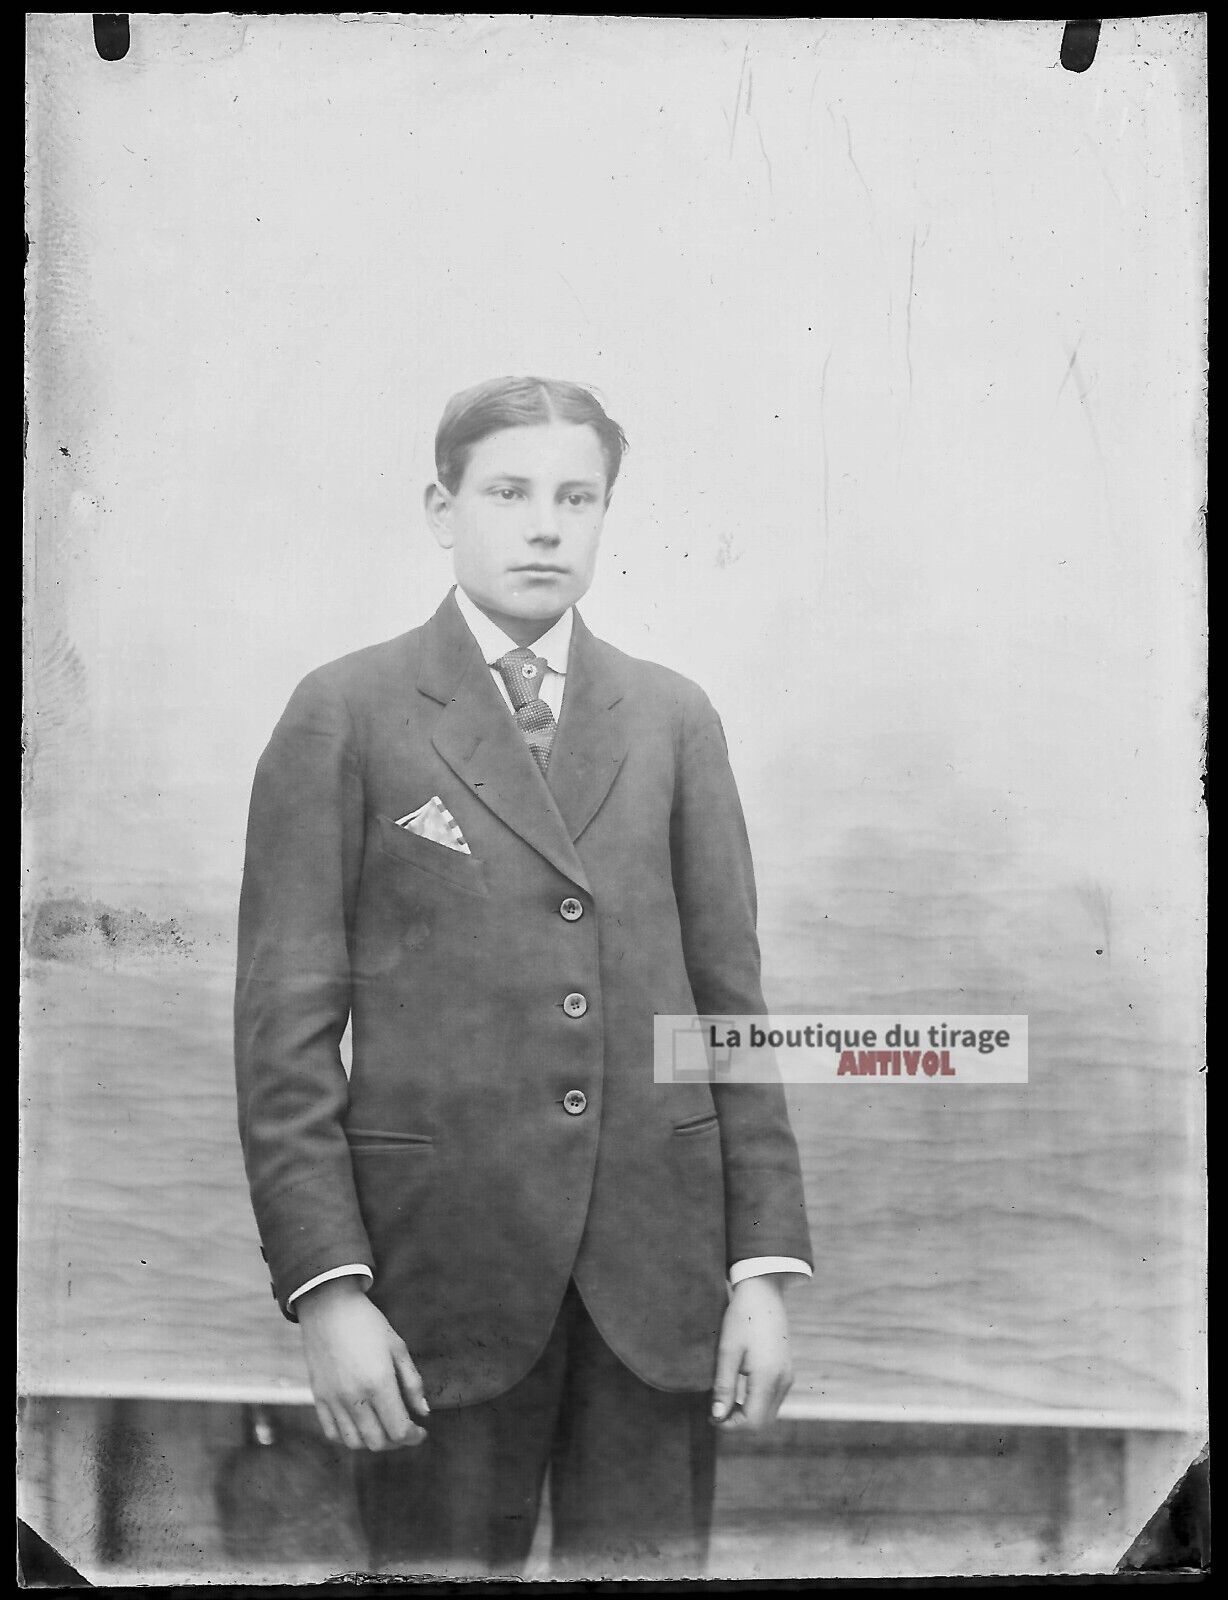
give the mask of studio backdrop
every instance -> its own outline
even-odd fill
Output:
[[[840,1083],[791,1087],[817,1251],[814,1283],[794,1291],[797,1414],[912,1418],[1075,1417],[1194,1429],[1202,1412],[1202,570],[1205,158],[1196,18],[1107,22],[1088,72],[1060,67],[1058,23],[364,16],[136,16],[123,60],[100,60],[85,13],[31,18],[27,897],[23,1096],[23,1386],[48,1394],[277,1395],[303,1391],[298,1334],[275,1311],[250,1214],[233,1113],[230,1009],[245,816],[253,767],[295,683],[317,664],[422,623],[451,581],[420,512],[435,424],[450,393],[493,374],[533,372],[594,384],[631,441],[584,617],[597,634],[699,680],[722,715],[755,849],[767,1001],[778,1012],[1027,1013],[1031,1079],[1018,1085]]]

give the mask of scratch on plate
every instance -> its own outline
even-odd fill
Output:
[[[911,351],[912,314],[915,279],[916,258],[918,241],[916,225],[914,223],[910,256],[910,273],[906,306],[906,346],[905,350],[908,379],[908,399],[911,407],[913,392],[913,369]]]
[[[767,152],[760,123],[753,113],[753,69],[749,65],[749,39],[744,48],[732,119],[727,113],[723,112],[730,125],[729,156],[732,157],[736,139],[739,117],[744,112],[754,123],[758,145],[766,167],[769,190],[774,196],[773,167]]]
[[[1065,386],[1076,366],[1078,351],[1084,334],[1082,330],[1071,349],[1068,363],[1066,367],[1055,398],[1055,405],[1060,398]]]
[[[743,95],[743,86],[746,77],[749,53],[749,39],[745,46],[741,64],[730,133],[729,154],[731,158],[732,156]]]
[[[1095,450],[1102,467],[1105,463],[1093,412],[1089,403],[1090,387],[1085,381],[1078,360],[1079,345],[1083,334],[1072,351],[1066,374],[1059,389],[1059,395],[1068,377],[1073,375],[1076,391],[1084,413]]]
[[[810,135],[814,97],[821,72],[816,71],[813,77],[807,107],[805,149],[810,147]]]
[[[873,197],[854,155],[850,126],[847,116],[841,114],[846,134],[846,142],[848,158],[873,208]]]
[[[774,194],[772,165],[765,146],[760,126],[757,117],[754,121],[759,145],[767,170],[767,174],[770,193]]]
[[[592,322],[587,311],[574,288],[562,272],[557,270],[557,274],[572,295],[586,320]]]
[[[1072,377],[1095,454],[1101,471],[1106,511],[1111,513],[1111,498],[1108,469],[1090,399],[1091,387],[1085,380],[1078,358],[1085,329],[1081,331],[1070,353],[1069,360],[1055,399],[1055,409],[1067,382]],[[1112,519],[1110,514],[1108,523],[1111,528]]]

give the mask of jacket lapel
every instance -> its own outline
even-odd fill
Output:
[[[525,740],[491,679],[490,672],[450,593],[427,626],[417,689],[443,706],[431,736],[435,749],[474,796],[569,879],[591,892],[591,887],[558,805],[544,782]],[[571,669],[569,661],[568,689],[563,700],[566,721]]]
[[[617,653],[594,637],[576,611],[560,722],[554,738],[548,769],[549,785],[571,840],[578,839],[603,802],[627,753],[627,736],[618,705],[625,693],[625,684]]]

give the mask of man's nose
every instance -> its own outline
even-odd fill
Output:
[[[552,500],[534,502],[533,512],[531,538],[542,542],[557,543],[560,537],[559,512],[556,503]]]

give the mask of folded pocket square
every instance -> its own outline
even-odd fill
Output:
[[[428,840],[465,854],[472,854],[459,826],[437,795],[433,797],[415,811],[395,820],[395,825]]]

